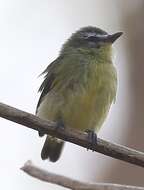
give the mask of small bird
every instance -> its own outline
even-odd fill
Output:
[[[41,85],[39,90],[41,94],[36,110],[36,115],[41,118],[57,122],[58,126],[62,128],[67,127],[74,128],[81,131],[87,131],[88,135],[95,144],[96,142],[96,135],[103,123],[113,102],[115,102],[117,86],[117,73],[112,61],[112,45],[122,34],[122,32],[118,32],[111,35],[99,28],[89,26],[80,29],[73,34],[66,42],[63,46],[57,59],[52,62],[45,70],[42,74],[45,74],[44,80]],[[48,159],[53,162],[56,162],[59,158],[63,149],[64,141],[54,137],[47,135],[41,154],[42,160]],[[38,135],[42,136],[44,135],[41,130]]]

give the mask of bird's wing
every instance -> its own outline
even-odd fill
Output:
[[[41,75],[45,75],[44,78],[44,80],[41,85],[38,91],[42,93],[41,94],[36,108],[36,114],[38,109],[38,108],[43,99],[52,88],[52,85],[54,80],[56,76],[56,68],[59,64],[62,58],[62,57],[63,56],[59,57],[55,60],[49,65],[48,66],[42,73]]]

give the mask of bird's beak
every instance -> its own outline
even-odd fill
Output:
[[[123,33],[124,32],[117,32],[117,33],[110,35],[105,36],[104,42],[108,42],[112,43],[116,41]]]

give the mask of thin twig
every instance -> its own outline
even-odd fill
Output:
[[[114,158],[128,162],[139,166],[144,167],[144,153],[119,145],[112,143],[109,142],[98,138],[97,141],[97,145],[93,146],[87,137],[87,134],[67,127],[63,130],[62,129],[58,130],[56,123],[50,121],[44,120],[41,119],[34,115],[17,109],[9,106],[2,103],[0,103],[0,117],[7,119],[25,126],[32,129],[39,131],[43,131],[46,134],[48,134],[69,142],[73,143],[86,148],[89,147],[90,149]]]
[[[144,190],[144,188],[142,187],[131,186],[115,184],[105,183],[86,183],[75,180],[64,176],[55,174],[42,169],[34,165],[33,165],[31,161],[27,161],[21,169],[22,170],[31,176],[43,181],[48,182],[50,183],[59,185],[64,187],[69,188],[73,190]]]

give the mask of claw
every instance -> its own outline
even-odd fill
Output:
[[[65,128],[64,122],[61,120],[60,119],[57,123],[56,130],[59,129],[59,128],[64,130]]]
[[[45,133],[41,131],[38,131],[39,136],[41,137],[45,135]]]
[[[56,131],[60,129],[64,130],[65,128],[65,126],[62,120],[59,120],[57,123],[55,130],[56,130]],[[41,130],[42,131],[38,131],[39,136],[41,137],[45,135],[45,133]]]
[[[96,144],[97,146],[97,134],[92,130],[88,129],[84,132],[87,132],[88,136],[88,140],[90,143],[87,148],[88,151],[90,149],[91,147],[94,152],[93,148],[95,147]]]

